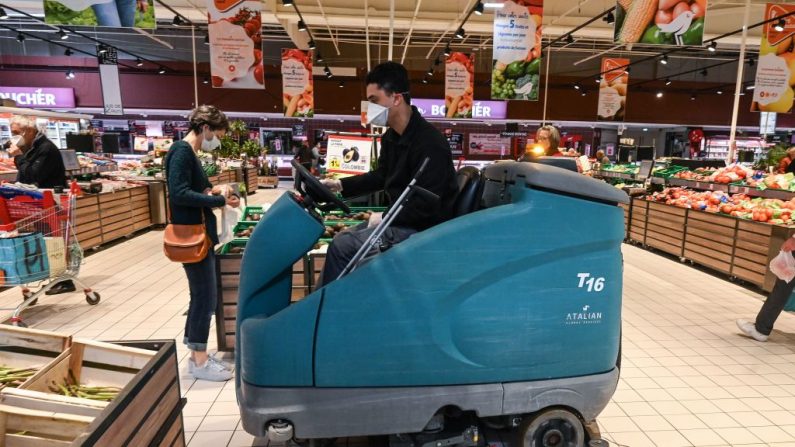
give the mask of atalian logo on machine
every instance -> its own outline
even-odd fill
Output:
[[[574,325],[597,324],[601,324],[603,316],[602,312],[598,312],[592,311],[590,305],[584,305],[580,311],[566,314],[565,325]]]

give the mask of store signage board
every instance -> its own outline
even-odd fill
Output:
[[[292,127],[292,134],[293,138],[300,137],[306,137],[306,129],[304,123],[299,123],[301,124],[293,124]]]
[[[282,93],[284,116],[289,117],[314,117],[313,71],[313,52],[296,49],[282,49],[281,56]]]
[[[264,89],[264,67],[262,55],[261,12],[261,2],[257,0],[207,0],[207,11],[212,88],[245,89]]]
[[[0,86],[0,99],[10,99],[16,102],[18,107],[29,108],[55,109],[75,107],[75,100],[74,89],[70,88],[23,87]]]
[[[472,118],[477,119],[506,119],[507,115],[507,102],[501,101],[474,101],[472,105]],[[446,113],[445,100],[439,99],[427,99],[411,98],[412,105],[416,107],[422,116],[426,118],[446,118]]]
[[[447,118],[472,118],[473,113],[472,108],[473,104],[475,55],[458,52],[452,52],[447,58],[445,62],[445,105]]]
[[[603,58],[601,65],[601,77],[599,85],[599,89],[597,117],[598,121],[624,121],[626,106],[629,74],[625,71],[630,62],[629,59],[619,58]]]
[[[692,2],[653,2],[653,4],[643,4],[644,8],[624,9],[632,3],[621,0],[617,2],[615,9],[616,13],[614,29],[614,42],[620,44],[666,45],[689,46],[701,46],[703,42],[705,19],[707,12],[707,0],[696,0]]]
[[[774,134],[777,121],[777,114],[773,112],[760,112],[760,135],[764,136],[765,135]]]
[[[487,134],[471,133],[469,136],[469,155],[498,155],[503,156],[511,151],[511,139],[502,137],[498,134]]]
[[[791,113],[795,94],[793,90],[795,77],[795,51],[792,46],[792,42],[795,37],[795,16],[788,16],[784,19],[785,23],[784,30],[780,33],[773,28],[777,23],[776,17],[795,12],[795,5],[789,4],[775,4],[767,3],[764,19],[769,22],[763,26],[756,76],[753,100],[751,108],[751,112],[768,112]]]
[[[99,70],[104,108],[105,115],[124,115],[123,109],[118,68],[117,50],[112,47],[106,47],[103,52],[98,49]]]
[[[333,173],[348,174],[356,175],[365,173],[370,171],[371,161],[370,155],[372,151],[373,139],[368,137],[330,135],[328,139],[327,152],[327,161],[328,171]]]
[[[491,99],[525,100],[538,101],[540,85],[541,46],[543,5],[543,0],[505,0],[502,8],[496,9],[493,25],[493,48],[491,82]]]

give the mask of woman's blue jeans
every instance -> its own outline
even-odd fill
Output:
[[[114,0],[109,2],[95,5],[92,8],[97,19],[98,26],[113,27],[132,27],[135,25],[136,5],[136,0]]]
[[[183,264],[189,282],[190,299],[184,337],[184,342],[190,350],[203,352],[207,350],[207,345],[212,315],[215,309],[217,301],[217,288],[215,255],[211,247],[205,259],[197,263]]]

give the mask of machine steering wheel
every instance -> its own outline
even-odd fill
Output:
[[[342,210],[347,214],[351,213],[350,207],[334,194],[331,190],[325,186],[316,178],[302,165],[295,159],[290,162],[296,171],[295,185],[294,187],[303,197],[312,199],[310,204],[324,211],[330,211],[331,209],[338,208]]]

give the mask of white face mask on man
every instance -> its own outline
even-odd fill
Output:
[[[207,127],[202,135],[201,151],[210,152],[218,149],[221,145],[220,139],[218,137],[214,132],[210,131],[209,127]],[[208,130],[210,134],[209,139],[206,134]]]
[[[389,111],[394,105],[387,107],[381,105],[376,103],[368,103],[367,114],[367,124],[375,126],[382,127],[387,126],[388,121]],[[395,93],[395,95],[402,95],[408,92],[404,92],[402,93]]]

